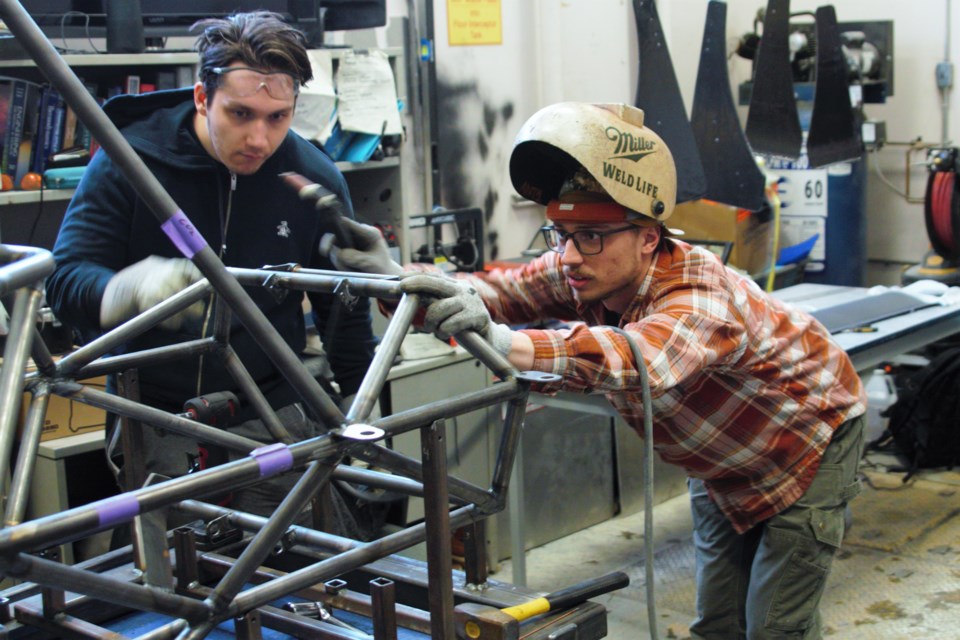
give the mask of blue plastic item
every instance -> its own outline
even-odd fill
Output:
[[[791,246],[782,248],[780,251],[776,265],[780,266],[792,264],[800,262],[807,258],[815,245],[819,238],[819,234],[815,234],[802,242]]]

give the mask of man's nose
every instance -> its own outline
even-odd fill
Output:
[[[268,137],[267,132],[267,124],[263,121],[258,119],[251,122],[247,133],[247,142],[249,146],[259,149],[267,146]]]
[[[583,257],[572,237],[568,237],[564,242],[564,250],[561,256],[561,263],[567,265],[575,265],[583,263]]]

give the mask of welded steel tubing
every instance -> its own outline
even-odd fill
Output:
[[[256,532],[266,525],[268,518],[261,516],[233,510],[205,502],[187,499],[174,505],[174,509],[194,517],[209,520],[225,516],[230,525],[251,532]],[[351,539],[293,524],[290,528],[295,544],[302,544],[324,553],[340,553],[357,547],[365,543]]]
[[[163,302],[144,313],[131,319],[105,334],[93,340],[60,360],[58,372],[64,376],[73,376],[85,366],[123,346],[158,323],[160,319],[172,315],[172,310],[182,310],[202,299],[211,290],[207,281],[201,281],[175,294]],[[188,351],[177,351],[192,343],[179,344],[129,355],[128,358],[146,358],[163,354],[169,357],[181,358],[194,355]],[[127,364],[106,372],[114,372],[140,365]],[[164,308],[169,311],[158,316],[153,310]],[[158,357],[157,363],[165,361]],[[194,343],[205,342],[197,339]]]
[[[486,521],[482,520],[462,528],[464,548],[464,562],[465,584],[482,588],[487,583],[488,571],[486,548]]]
[[[33,337],[31,343],[31,356],[37,369],[42,375],[51,376],[56,374],[56,363],[50,351],[44,341],[39,329],[34,324],[33,331]]]
[[[331,293],[342,280],[347,282],[352,293],[359,296],[389,300],[399,300],[403,294],[395,277],[381,276],[350,272],[333,272],[317,270],[301,269],[294,271],[279,271],[247,269],[228,267],[227,270],[246,286],[263,286],[266,281],[269,286],[312,292]]]
[[[517,370],[508,360],[477,333],[473,331],[465,331],[454,336],[458,343],[500,378],[507,379],[516,376]]]
[[[294,487],[283,499],[266,523],[245,548],[234,565],[221,580],[207,599],[215,615],[223,613],[229,604],[244,586],[270,553],[275,549],[278,542],[303,508],[324,484],[328,482],[333,469],[333,465],[314,461],[300,477]]]
[[[201,640],[209,635],[216,627],[218,623],[211,620],[206,620],[197,625],[183,631],[177,636],[177,640]],[[242,640],[246,640],[244,637]]]
[[[0,0],[0,17],[51,83],[77,113],[80,120],[89,130],[164,227],[171,237],[184,246],[183,254],[192,260],[238,317],[255,341],[278,369],[283,372],[292,386],[304,402],[324,423],[333,428],[342,424],[343,417],[335,403],[323,394],[319,383],[307,374],[296,355],[233,276],[228,273],[220,260],[142,160],[98,106],[94,99],[18,2],[14,0]]]
[[[366,420],[376,403],[385,382],[419,305],[418,298],[414,296],[404,296],[399,303],[392,319],[386,329],[371,363],[364,377],[346,417],[348,423]]]
[[[154,629],[146,633],[136,637],[136,640],[173,640],[181,632],[188,627],[188,622],[182,619],[178,619]]]
[[[199,620],[207,617],[208,609],[204,604],[194,599],[176,595],[103,575],[82,570],[55,562],[26,554],[18,554],[11,558],[0,556],[0,569],[6,575],[30,581],[43,586],[80,593],[114,604],[173,616],[190,620]]]
[[[57,377],[67,377],[80,380],[151,366],[187,359],[215,351],[219,345],[213,338],[202,338],[181,343],[96,359],[86,365],[77,360],[67,360],[80,350],[63,357],[58,365]]]
[[[282,423],[255,381],[241,361],[231,345],[224,345],[217,353],[226,369],[238,386],[245,399],[254,409],[275,441],[291,444],[295,441],[293,437]]]
[[[34,285],[17,289],[15,296],[13,311],[9,320],[9,330],[3,352],[3,363],[0,367],[0,479],[8,477],[8,468],[21,404],[23,387],[23,376],[34,333],[33,329],[42,294],[38,286]]]
[[[339,464],[334,472],[334,478],[353,483],[418,497],[423,496],[423,484],[402,476],[374,471],[344,464]]]
[[[323,603],[329,610],[341,610],[371,618],[377,623],[371,596],[344,588],[337,588],[328,591],[325,584],[316,586],[297,592],[299,597]],[[398,626],[428,634],[430,630],[429,614],[422,609],[413,606],[398,604],[394,601],[393,608],[395,620]],[[204,574],[215,580],[229,569],[233,561],[228,557],[205,553],[202,560]],[[254,577],[255,584],[261,584],[281,574],[274,570],[262,568]],[[385,585],[394,581],[381,577],[370,581],[370,589],[372,594],[378,584]],[[370,565],[365,569],[376,574],[380,568],[379,561]]]
[[[91,534],[127,522],[140,513],[166,506],[184,499],[201,497],[247,486],[263,478],[263,467],[256,457],[252,456],[167,481],[160,484],[141,488],[119,495],[43,517],[12,527],[0,530],[0,554],[8,554],[12,552],[41,549]],[[304,463],[310,455],[321,449],[333,452],[338,445],[322,435],[309,445],[298,445],[288,448],[294,469]]]
[[[358,447],[351,450],[351,454],[365,461],[415,479],[426,485],[427,481],[424,476],[423,466],[421,462],[382,446],[368,445],[364,447]],[[497,502],[487,490],[459,478],[451,477],[449,481],[449,493],[463,503],[473,503],[485,511],[493,506]]]
[[[510,477],[513,467],[522,432],[522,426],[526,411],[527,393],[520,397],[512,399],[506,404],[506,414],[503,422],[504,426],[492,477],[491,484],[492,492],[502,500],[505,496],[510,482]],[[528,391],[529,385],[523,385]]]
[[[136,567],[142,572],[143,584],[172,592],[174,591],[173,572],[170,561],[168,533],[168,508],[164,507],[143,513],[138,517],[134,519],[134,550]]]
[[[39,549],[87,535],[127,521],[138,513],[190,498],[205,496],[251,484],[260,479],[260,465],[250,457],[169,481],[157,486],[143,488],[90,505],[83,506],[0,531],[0,553]],[[416,410],[383,419],[401,428],[408,423],[414,427],[421,426],[432,412],[439,411],[435,419],[444,418],[444,409],[456,408],[454,415],[509,398],[518,390],[516,382],[508,381],[466,397],[434,403],[428,411]],[[296,468],[310,461],[332,456],[355,443],[324,435],[287,448],[293,458],[292,467]],[[116,412],[156,419],[147,408],[104,393],[82,388],[78,383],[56,383],[53,387],[64,387],[71,396],[85,391],[87,401],[94,394],[101,398],[94,405]],[[101,518],[102,510],[113,514],[106,525]],[[158,422],[172,421],[175,416],[161,412],[162,418]]]
[[[15,290],[44,280],[54,270],[55,262],[50,252],[39,248],[6,244],[8,245],[0,245],[0,262],[5,263],[0,269],[0,296],[4,296]]]
[[[397,640],[397,621],[395,583],[388,579],[380,577],[371,580],[369,584],[371,599],[371,617],[373,624],[374,640]]]
[[[513,378],[477,391],[464,393],[447,399],[439,400],[375,420],[371,424],[385,431],[390,435],[396,435],[417,429],[424,425],[439,419],[462,415],[471,411],[492,406],[517,397],[525,397],[528,392]]]
[[[189,527],[177,527],[173,532],[176,563],[175,568],[176,587],[180,590],[189,589],[199,582],[199,567],[197,561],[197,548],[195,532]]]
[[[5,515],[4,526],[16,525],[23,521],[29,498],[30,484],[36,464],[37,452],[41,437],[43,424],[50,398],[49,387],[46,383],[40,383],[32,391],[32,400],[25,420],[16,464],[12,477]]]
[[[421,523],[368,543],[361,544],[352,549],[344,551],[333,557],[313,564],[262,585],[256,586],[238,594],[231,606],[231,612],[245,611],[263,605],[288,594],[340,575],[374,561],[404,550],[424,541],[426,537],[426,525]],[[455,510],[450,513],[450,526],[456,528],[482,517],[472,504]]]
[[[453,610],[454,605],[452,575],[451,530],[449,519],[449,498],[447,490],[447,470],[445,421],[439,420],[420,429],[421,449],[425,485],[424,508],[427,537],[428,604],[431,620],[431,635],[434,640],[445,640],[455,637]]]
[[[120,396],[95,389],[73,382],[59,382],[51,385],[53,393],[93,406],[158,427],[170,432],[192,437],[200,441],[221,446],[234,451],[247,453],[265,444],[221,429],[207,425],[129,400]]]

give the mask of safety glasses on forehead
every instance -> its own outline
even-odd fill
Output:
[[[214,67],[209,70],[218,77],[218,87],[227,90],[231,95],[241,98],[253,96],[262,89],[271,97],[278,100],[287,100],[295,98],[299,92],[299,81],[287,72],[265,72],[247,67]]]

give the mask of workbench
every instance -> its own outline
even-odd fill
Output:
[[[930,344],[960,331],[960,305],[935,305],[872,322],[863,327],[867,331],[842,331],[832,334],[836,343],[847,352],[858,372],[862,374],[871,371],[879,364]],[[841,305],[860,302],[867,298],[866,288],[804,283],[772,292],[775,297],[814,314]]]

